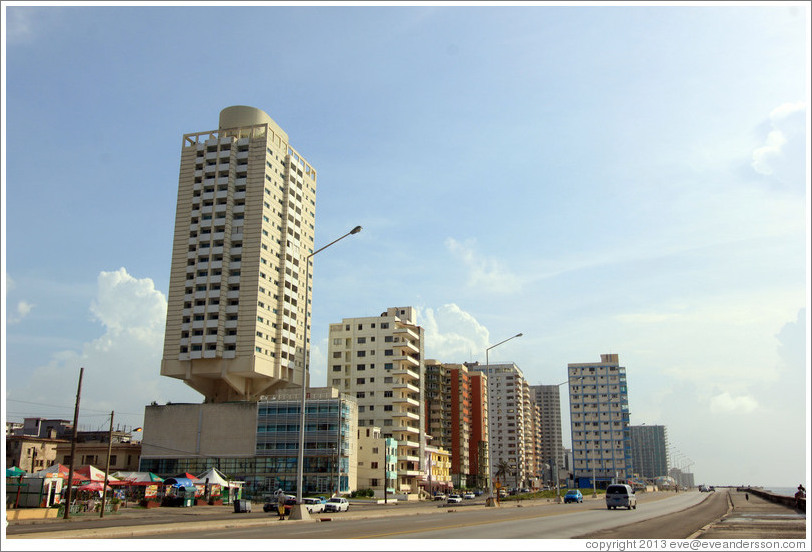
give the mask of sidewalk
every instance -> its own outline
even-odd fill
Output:
[[[731,489],[729,493],[731,508],[724,517],[702,528],[694,537],[700,539],[806,539],[806,514],[792,508],[763,499],[750,493],[741,492]]]

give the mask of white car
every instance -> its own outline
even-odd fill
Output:
[[[335,497],[328,499],[324,506],[324,512],[335,512],[348,511],[349,503],[347,499],[342,497]]]
[[[463,499],[475,499],[475,494],[472,492],[468,492],[463,494]]]
[[[450,494],[447,500],[447,503],[458,503],[462,502],[462,498],[460,495],[456,494]]]
[[[303,498],[302,503],[310,514],[324,512],[325,507],[325,503],[320,500],[316,498]]]

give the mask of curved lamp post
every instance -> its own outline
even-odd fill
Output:
[[[491,414],[490,399],[490,390],[488,390],[488,399],[487,397],[489,426],[488,441],[488,469],[489,495],[486,501],[486,506],[496,506],[493,490],[493,479],[491,474],[492,470],[492,457],[493,449],[491,445],[491,437],[490,418]],[[502,344],[515,338],[521,337],[523,333],[519,333],[498,343],[490,347],[486,348],[486,373],[489,379],[490,377],[489,360],[489,351],[494,348]]]
[[[304,327],[304,354],[305,360],[303,368],[300,419],[297,472],[297,489],[296,493],[297,503],[291,514],[291,519],[304,519],[307,515],[307,510],[302,506],[304,447],[306,393],[307,385],[307,376],[309,372],[309,348],[307,343],[309,311],[307,298],[309,285],[310,261],[313,256],[348,236],[358,233],[362,230],[362,226],[356,226],[350,231],[307,256],[305,265],[306,273],[305,300]],[[338,427],[339,434],[342,429]]]

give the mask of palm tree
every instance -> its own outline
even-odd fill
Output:
[[[501,480],[506,477],[511,473],[511,469],[510,465],[506,460],[502,459],[497,463],[496,469],[495,476],[501,488]]]

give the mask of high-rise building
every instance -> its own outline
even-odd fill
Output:
[[[599,488],[604,488],[613,481],[625,480],[632,476],[632,459],[626,369],[619,365],[618,354],[602,354],[600,363],[568,363],[570,410],[574,477],[579,487],[591,488],[593,484]]]
[[[486,394],[482,388],[481,375],[471,373],[464,364],[446,364],[433,360],[426,360],[426,378],[425,405],[427,423],[427,432],[432,438],[430,444],[444,448],[451,453],[451,477],[455,487],[476,487],[486,485],[478,468],[487,464],[487,456],[483,457],[485,463],[479,462],[479,456],[486,452],[483,435],[487,435],[485,415],[482,404],[477,404]]]
[[[560,385],[535,385],[530,387],[534,402],[538,406],[540,417],[540,441],[539,450],[540,460],[542,464],[550,467],[545,467],[542,478],[546,484],[554,484],[554,468],[556,464],[559,470],[563,470],[565,465],[564,452],[562,439]]]
[[[422,466],[426,446],[424,398],[425,372],[423,356],[424,329],[416,324],[414,308],[410,307],[388,308],[381,316],[343,319],[341,323],[331,324],[329,332],[327,384],[355,397],[358,405],[358,428],[379,426],[385,438],[395,438],[398,442],[397,480],[393,485],[397,493],[418,493],[425,474]]]
[[[480,372],[470,372],[470,381],[472,412],[471,435],[469,443],[470,457],[470,473],[474,478],[473,482],[469,479],[468,486],[483,489],[490,486],[488,470],[489,460],[488,396],[487,385],[487,375]]]
[[[525,389],[526,382],[520,368],[513,363],[490,364],[486,366],[475,363],[465,364],[472,371],[483,373],[487,376],[489,451],[491,458],[490,465],[491,471],[490,476],[493,481],[499,480],[502,486],[520,487],[526,479],[529,473],[526,455],[525,410],[529,401],[529,390]]]
[[[630,427],[634,472],[641,477],[652,479],[657,477],[669,475],[668,446],[667,428],[662,425],[639,425]]]
[[[207,403],[240,400],[254,401],[290,384],[301,386],[305,352],[309,347],[310,329],[305,327],[305,306],[312,296],[305,283],[312,264],[304,265],[314,246],[316,171],[289,143],[287,134],[262,110],[245,106],[233,106],[221,110],[217,129],[183,135],[164,347],[161,375],[180,379],[205,396]]]

